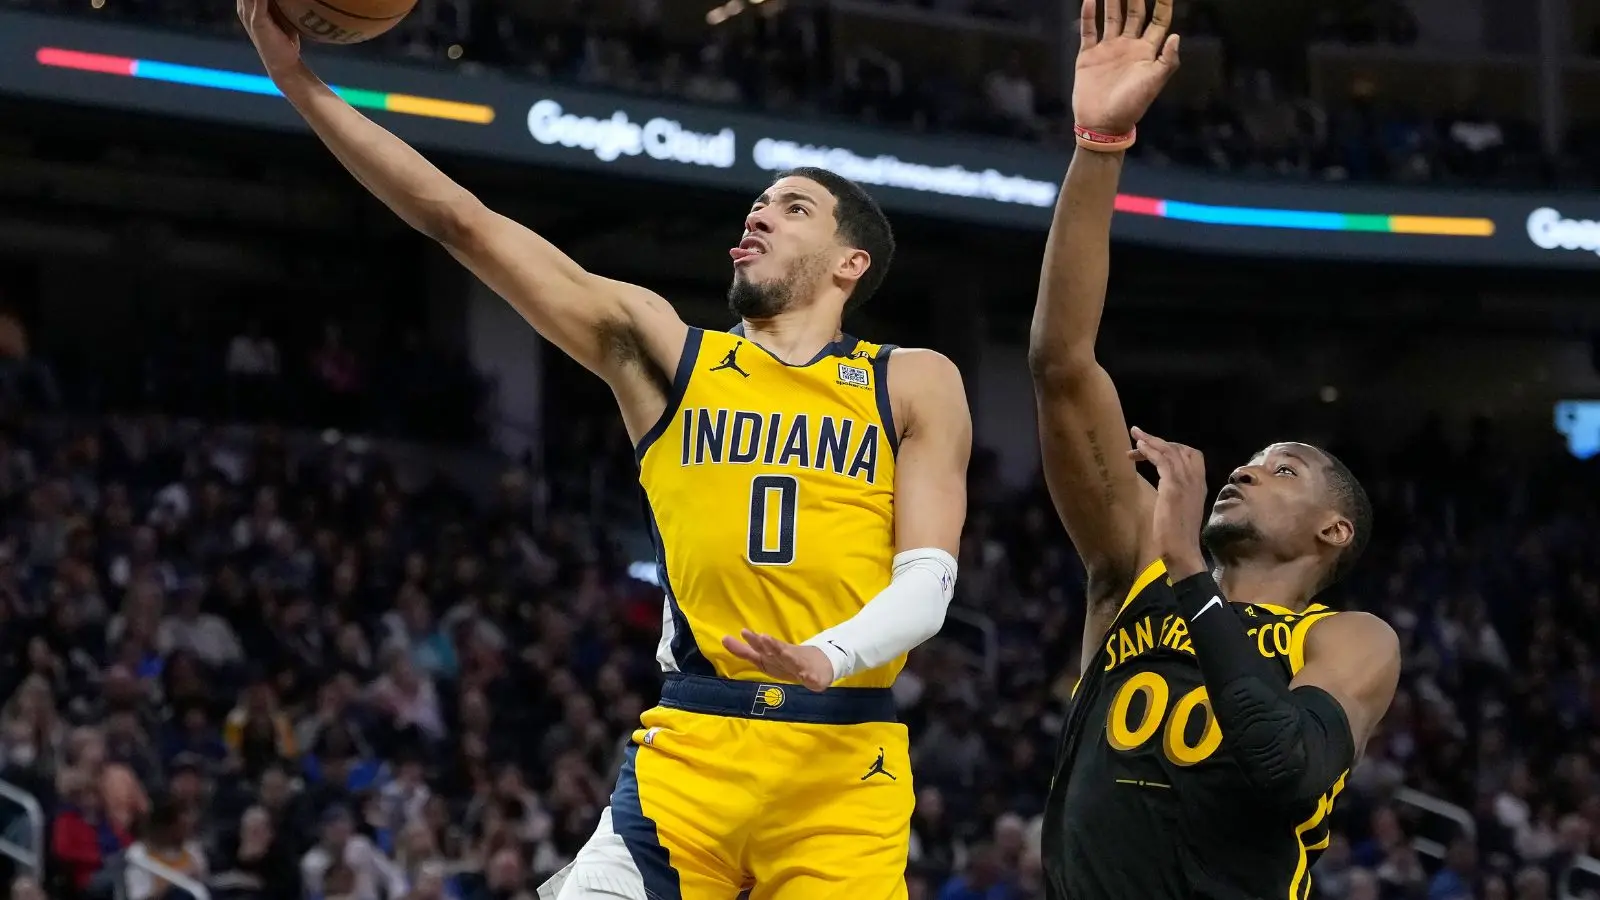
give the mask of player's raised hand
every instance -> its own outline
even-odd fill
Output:
[[[748,629],[741,629],[741,639],[730,635],[723,638],[723,646],[730,652],[757,667],[767,674],[777,679],[801,684],[813,691],[823,691],[831,685],[834,674],[832,663],[823,651],[815,647],[791,644]]]
[[[1204,519],[1207,488],[1203,455],[1192,447],[1163,440],[1133,426],[1129,431],[1136,445],[1128,454],[1134,460],[1152,463],[1158,472],[1157,496],[1153,516],[1152,537],[1172,580],[1176,581],[1207,570],[1199,538]]]
[[[1170,33],[1173,14],[1173,0],[1155,0],[1149,22],[1146,26],[1146,0],[1124,0],[1102,0],[1083,0],[1081,19],[1081,42],[1075,69],[1072,103],[1076,125],[1107,135],[1123,135],[1131,132],[1178,66],[1179,36]],[[1097,24],[1097,5],[1105,3],[1103,31]]]
[[[282,14],[271,0],[236,0],[237,13],[270,76],[286,71],[300,61],[300,35],[282,18]]]

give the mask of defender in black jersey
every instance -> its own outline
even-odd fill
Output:
[[[1083,661],[1046,811],[1043,851],[1051,900],[1308,899],[1311,867],[1327,840],[1327,819],[1351,765],[1392,699],[1399,671],[1398,640],[1389,625],[1363,613],[1334,613],[1312,599],[1353,565],[1371,530],[1371,508],[1358,482],[1334,456],[1304,443],[1274,444],[1231,473],[1206,519],[1205,463],[1197,451],[1133,429],[1130,436],[1114,386],[1093,352],[1108,276],[1110,226],[1122,161],[1138,120],[1177,66],[1178,39],[1169,33],[1173,0],[1156,0],[1147,24],[1145,0],[1112,0],[1100,25],[1095,0],[1085,0],[1073,99],[1080,146],[1069,168],[1048,243],[1030,345],[1047,482],[1057,509],[1089,573]],[[1135,469],[1138,462],[1152,463],[1159,480],[1153,487]]]

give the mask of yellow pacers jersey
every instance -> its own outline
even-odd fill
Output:
[[[639,444],[640,477],[655,533],[658,568],[668,597],[660,659],[665,670],[735,679],[766,679],[765,675],[723,649],[721,638],[747,628],[796,644],[850,618],[890,582],[894,554],[894,459],[897,442],[886,377],[890,346],[875,345],[846,336],[824,348],[808,365],[788,365],[735,331],[726,333],[690,329],[666,413]],[[904,659],[840,682],[853,687],[889,687]]]

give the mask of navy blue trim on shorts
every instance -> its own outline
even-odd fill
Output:
[[[703,335],[702,329],[689,326],[678,365],[666,399],[666,405],[660,417],[640,440],[635,449],[636,462],[641,463],[647,451],[667,429],[676,415],[684,397],[698,357]]]
[[[881,346],[871,362],[875,377],[875,395],[878,412],[892,452],[898,453],[900,438],[895,424],[889,385],[889,359],[892,351],[898,349],[896,345],[886,344]]]
[[[661,694],[660,706],[695,713],[806,724],[850,725],[897,721],[897,708],[890,688],[833,687],[819,693],[800,685],[727,679],[680,673],[668,673]]]
[[[631,744],[626,749],[616,786],[611,797],[612,822],[615,833],[622,838],[641,876],[648,897],[652,900],[682,900],[679,876],[671,864],[670,853],[660,842],[656,823],[644,815],[640,798],[636,766],[638,746]]]

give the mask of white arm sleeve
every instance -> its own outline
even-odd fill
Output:
[[[957,577],[957,561],[948,553],[935,547],[905,551],[894,557],[892,583],[872,599],[853,617],[818,634],[803,644],[820,648],[833,663],[834,681],[887,664],[937,634],[942,627]]]

